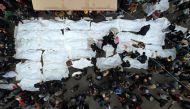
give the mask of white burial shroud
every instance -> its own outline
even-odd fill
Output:
[[[110,28],[116,28],[120,31],[118,35],[120,42],[118,46],[117,51],[119,54],[125,50],[130,51],[134,51],[136,50],[142,54],[142,52],[146,52],[147,57],[151,57],[157,50],[157,54],[162,57],[167,57],[171,55],[174,59],[176,55],[175,49],[167,49],[163,50],[162,47],[164,45],[165,35],[166,34],[161,31],[166,28],[170,23],[166,18],[161,18],[154,21],[145,21],[145,19],[129,20],[118,19],[110,21],[105,21],[97,23],[91,23],[87,21],[82,20],[78,21],[64,20],[57,21],[49,20],[25,20],[23,25],[21,22],[15,30],[15,34],[16,52],[15,58],[20,59],[26,59],[25,63],[17,63],[16,68],[17,75],[16,77],[19,82],[19,84],[23,90],[27,90],[34,91],[39,89],[34,88],[34,84],[38,82],[44,81],[55,80],[59,80],[64,77],[68,77],[69,72],[65,62],[69,59],[73,60],[82,58],[82,60],[75,62],[74,63],[73,67],[77,67],[81,69],[88,66],[93,66],[89,61],[83,59],[84,58],[88,58],[95,57],[96,53],[92,51],[88,44],[88,39],[91,38],[96,42],[104,36],[108,34]],[[101,70],[105,70],[120,65],[121,61],[117,55],[110,57],[113,49],[109,47],[103,47],[107,51],[107,57],[103,58],[97,59],[97,65]],[[138,31],[142,26],[150,24],[150,29],[145,36],[137,35],[133,34],[129,32],[121,32],[124,31]],[[147,69],[147,62],[144,64],[142,64],[136,60],[126,57],[130,61],[131,67],[136,68],[142,69]],[[133,47],[131,43],[135,43],[131,39],[144,42],[146,44],[150,44],[152,45],[147,45],[145,49],[138,49]],[[64,36],[60,30],[65,28],[70,28],[70,31],[64,31]]]

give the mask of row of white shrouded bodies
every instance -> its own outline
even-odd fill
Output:
[[[163,50],[161,45],[164,45],[165,35],[162,31],[164,29],[169,25],[169,21],[165,18],[161,18],[154,21],[145,21],[144,19],[132,20],[126,20],[118,19],[110,21],[105,21],[97,23],[81,20],[80,21],[64,20],[57,21],[51,20],[42,20],[24,21],[24,24],[19,24],[17,28],[15,33],[16,53],[15,58],[22,59],[28,59],[23,63],[18,63],[16,66],[17,78],[20,82],[19,84],[22,89],[31,91],[38,90],[33,85],[38,82],[44,81],[55,80],[59,80],[63,77],[68,77],[68,69],[65,63],[68,59],[74,59],[89,58],[94,57],[96,53],[91,50],[88,45],[88,39],[93,38],[97,42],[104,36],[108,34],[110,28],[116,28],[120,31],[118,35],[120,42],[118,46],[117,52],[120,53],[125,50],[129,51],[133,51],[137,50],[139,53],[146,52],[147,57],[155,57],[155,51],[157,51],[157,55],[164,57],[172,56],[174,59],[176,54],[174,49],[167,49]],[[108,69],[117,66],[121,63],[117,55],[116,56],[107,58],[97,58],[97,66],[102,70]],[[124,31],[138,31],[143,25],[151,24],[150,29],[145,36],[137,35],[133,34],[129,32],[121,32]],[[142,68],[147,69],[147,61],[145,64],[141,64],[140,62],[135,59],[131,59],[127,57],[125,59],[129,60],[132,68],[136,68],[140,69]],[[131,39],[137,40],[146,43],[151,43],[151,45],[146,45],[146,49],[138,49],[133,47],[131,43],[135,43]],[[81,69],[83,64],[85,66],[91,66],[91,64],[83,59],[82,61],[76,63],[75,66],[76,68],[78,63]],[[103,48],[107,51],[107,56],[111,55],[113,49],[109,44]],[[63,35],[60,29],[64,29],[66,28],[70,28],[70,31],[65,31]],[[42,67],[41,59],[43,59],[43,65]],[[127,48],[124,47],[127,46]]]

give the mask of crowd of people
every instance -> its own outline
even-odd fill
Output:
[[[18,62],[20,61],[13,58],[13,57],[15,53],[14,35],[9,33],[8,30],[9,26],[8,23],[2,20],[0,20],[1,25],[0,30],[0,55],[2,58],[0,63],[0,67],[1,71],[7,71],[12,67]]]
[[[147,16],[147,20],[151,18],[155,19],[163,16],[168,13],[174,14],[177,12],[181,13],[172,23],[169,27],[164,30],[165,34],[165,45],[162,49],[175,48],[177,53],[176,57],[173,61],[171,56],[164,58],[157,56],[155,58],[147,58],[145,51],[141,55],[138,51],[130,52],[125,51],[119,54],[122,61],[120,66],[103,71],[97,68],[96,63],[96,59],[103,51],[104,53],[103,47],[109,43],[114,49],[113,56],[116,52],[118,43],[117,30],[111,29],[108,35],[103,37],[102,45],[98,47],[98,43],[92,42],[90,46],[94,52],[96,50],[97,56],[91,59],[94,71],[89,72],[88,68],[81,70],[82,74],[73,76],[77,82],[84,78],[88,86],[83,91],[79,91],[82,84],[76,84],[70,89],[66,89],[66,84],[71,78],[71,77],[58,80],[49,81],[35,84],[34,88],[39,88],[39,91],[33,92],[21,90],[14,78],[6,78],[3,76],[6,72],[14,70],[17,63],[26,60],[20,60],[13,57],[15,53],[14,36],[10,31],[10,24],[18,25],[18,23],[25,19],[33,18],[38,19],[39,16],[44,14],[53,17],[68,18],[73,20],[80,19],[86,16],[94,19],[97,15],[107,15],[111,13],[118,15],[130,12],[130,14],[135,13],[140,5],[147,3],[154,4],[161,0],[118,0],[118,10],[114,12],[76,11],[50,11],[40,12],[33,10],[31,0],[2,0],[0,3],[0,14],[1,18],[0,23],[0,97],[0,108],[7,109],[24,109],[28,108],[45,109],[90,109],[90,104],[88,99],[91,98],[101,107],[105,109],[122,109],[118,106],[113,106],[113,102],[111,99],[115,97],[114,100],[119,102],[124,109],[142,109],[141,105],[144,98],[150,103],[155,100],[159,103],[160,107],[164,107],[167,103],[171,103],[167,109],[171,109],[176,102],[184,109],[190,109],[190,65],[190,31],[183,32],[176,30],[176,24],[189,22],[189,9],[190,1],[181,2],[184,0],[169,0],[170,4],[170,9],[166,12],[162,13],[158,10],[149,16]],[[130,66],[130,62],[123,59],[127,56],[133,59],[136,59],[143,64],[148,60],[148,70],[139,73],[126,70]],[[149,29],[151,25],[145,25],[137,32],[130,32],[135,34],[146,35],[146,33]],[[133,45],[134,47],[141,48],[145,48],[145,44],[143,42],[135,41],[138,43]],[[166,81],[155,81],[156,75],[161,75],[162,78],[167,78]],[[14,83],[9,88],[5,89],[2,88],[4,84],[9,84]],[[70,91],[72,93],[71,97],[65,99],[65,94]]]
[[[143,13],[143,17],[147,18],[147,20],[152,19],[157,19],[157,18],[169,15],[175,14],[176,16],[171,19],[172,20],[179,24],[180,23],[185,23],[189,22],[189,8],[190,4],[188,0],[169,0],[169,8],[167,12],[163,12],[160,10],[155,10],[151,13],[147,13],[146,9],[151,11],[152,8],[157,4],[159,4],[160,0],[118,0],[118,7],[117,11],[87,11],[89,10],[83,11],[44,11],[42,12],[33,10],[32,4],[32,0],[4,0],[0,1],[0,16],[9,20],[17,25],[20,22],[25,19],[30,19],[31,17],[37,20],[39,16],[47,16],[44,18],[53,18],[57,17],[62,18],[60,19],[66,18],[74,20],[79,20],[83,18],[88,17],[93,20],[94,19],[95,19],[99,16],[107,17],[108,16],[122,16],[123,14],[127,14],[133,18],[135,18],[133,15],[136,11],[142,7],[145,10],[140,12]]]

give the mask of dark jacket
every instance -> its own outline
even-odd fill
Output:
[[[146,35],[146,34],[150,28],[150,25],[146,25],[142,27],[139,32],[136,33],[142,35],[144,35],[142,36]]]
[[[146,55],[142,55],[138,57],[137,60],[141,62],[141,63],[145,63],[147,59],[147,56]]]
[[[184,109],[190,109],[190,102],[188,101],[182,101],[181,103],[181,107]]]
[[[181,4],[178,6],[178,10],[183,10],[189,8],[190,8],[190,2],[188,1],[189,2],[185,2]]]
[[[138,51],[134,51],[136,52],[131,54],[131,58],[133,59],[141,55],[140,54]]]
[[[9,26],[9,24],[5,21],[0,19],[0,28],[8,28]]]
[[[103,46],[109,44],[113,46],[113,48],[117,49],[115,48],[117,48],[117,44],[114,43],[114,35],[111,31],[108,36],[104,36],[103,39],[102,47],[100,48],[103,48]]]

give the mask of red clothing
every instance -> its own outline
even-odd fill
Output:
[[[142,109],[140,105],[138,104],[137,103],[134,107],[134,109]]]
[[[181,98],[180,94],[171,94],[172,99],[175,101],[180,101],[180,96]]]
[[[23,100],[18,100],[19,104],[21,105],[25,104]]]
[[[160,17],[161,13],[161,12],[157,10],[153,12],[152,15],[153,18],[156,19]]]
[[[15,0],[18,2],[22,5],[28,4],[26,3],[29,1],[26,0]]]
[[[117,96],[117,98],[119,101],[123,101],[125,99],[119,96]]]

